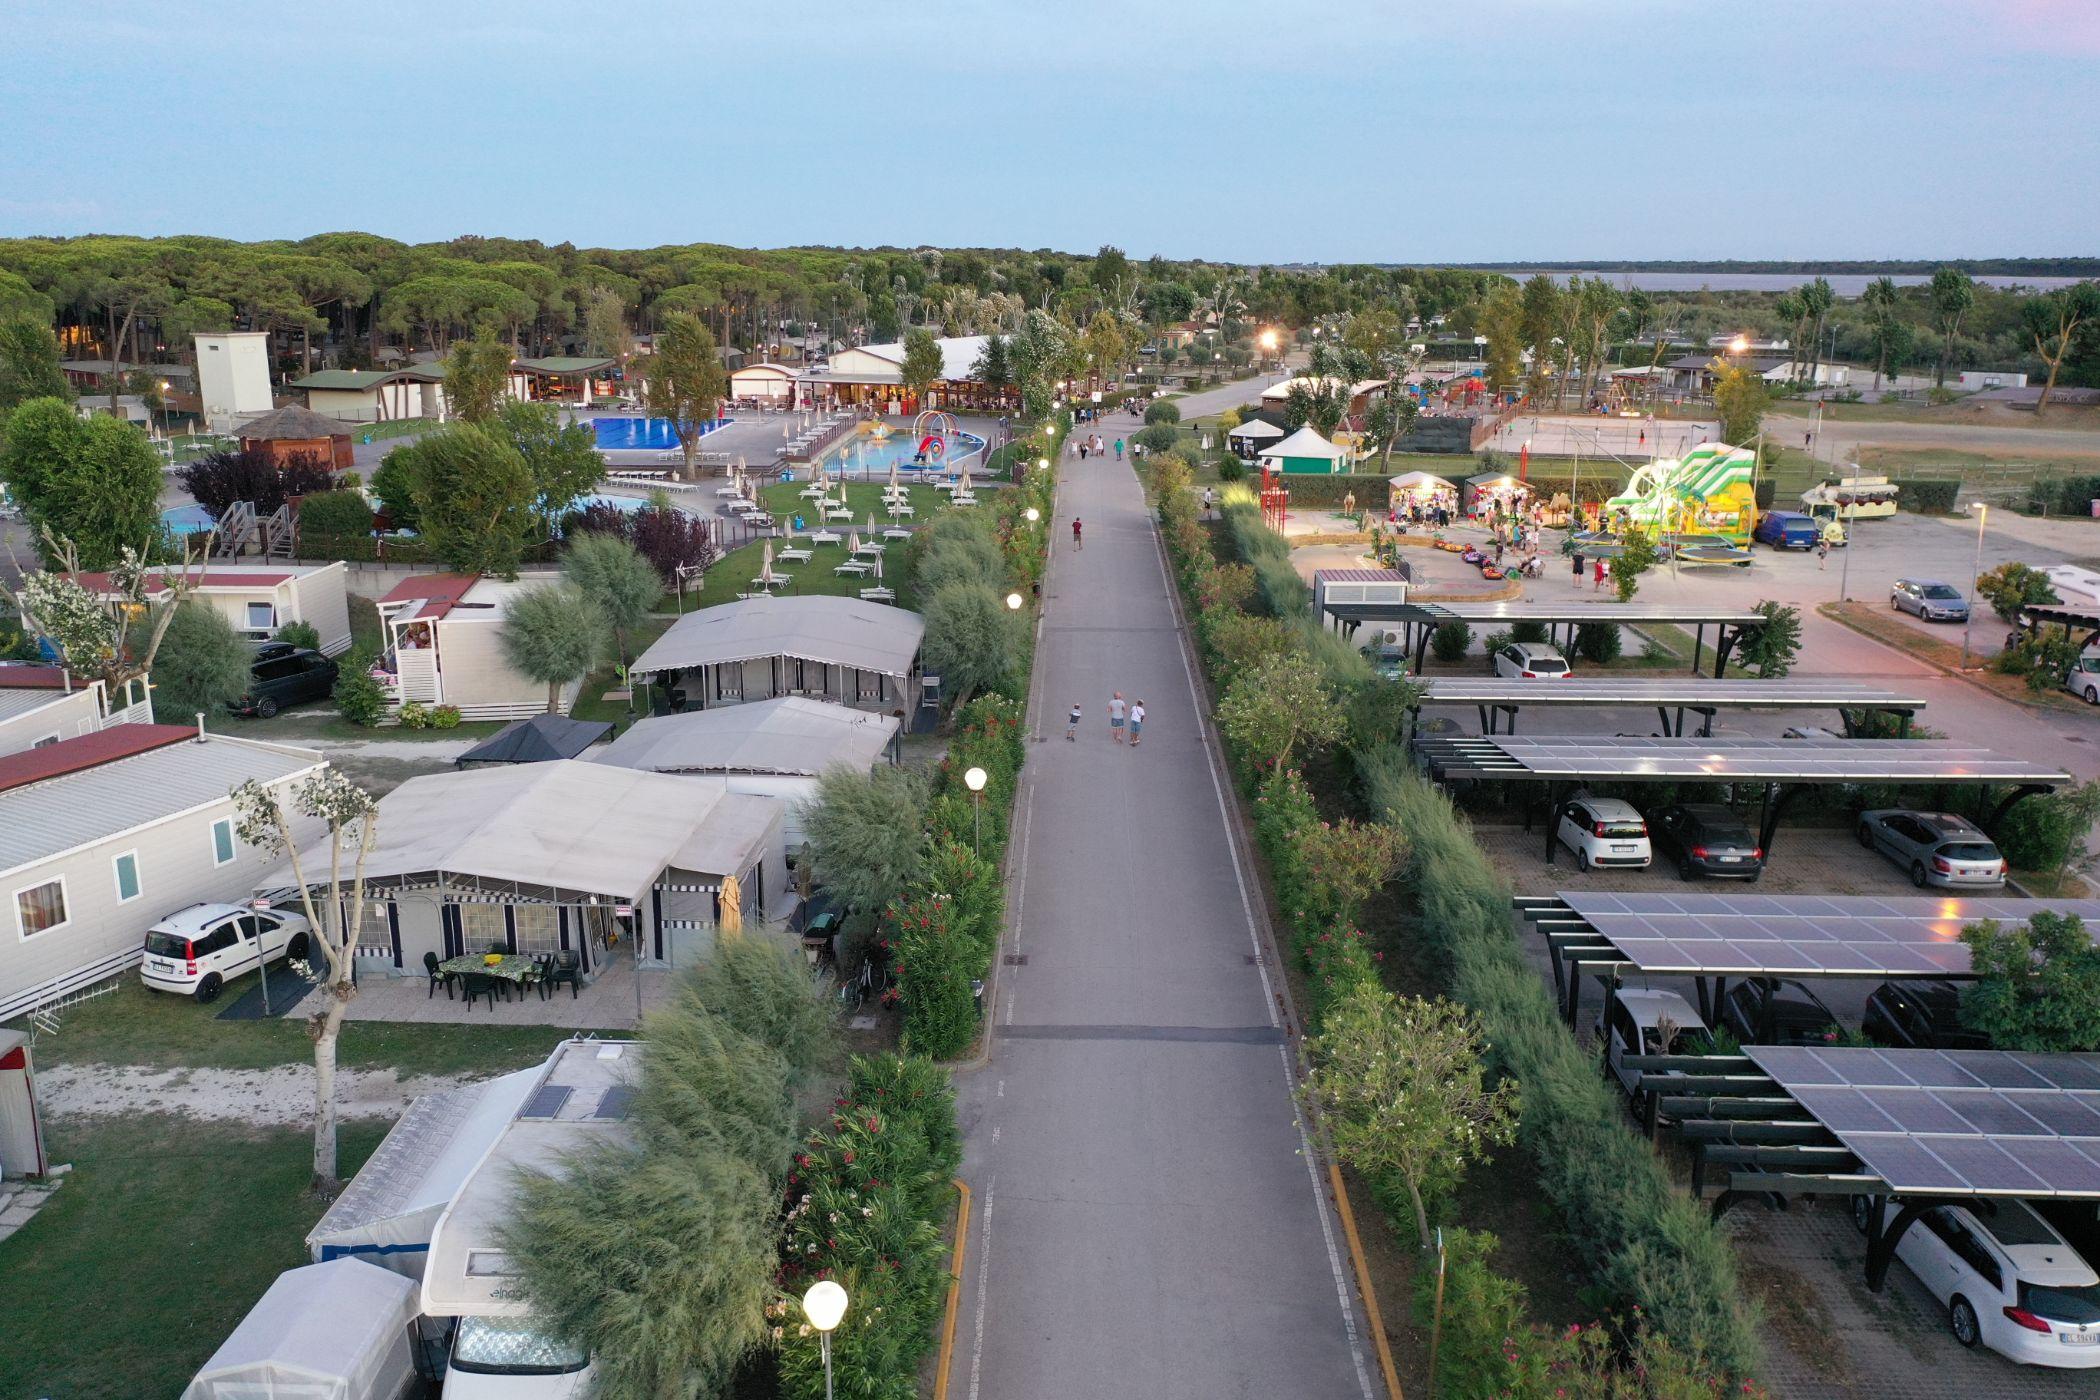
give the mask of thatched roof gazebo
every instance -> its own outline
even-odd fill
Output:
[[[311,457],[336,470],[348,469],[353,463],[352,426],[296,405],[268,412],[238,427],[234,434],[242,447],[266,452],[281,466],[297,455]]]

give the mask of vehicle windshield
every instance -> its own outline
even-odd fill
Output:
[[[186,959],[189,955],[189,941],[185,936],[154,930],[147,933],[145,941],[145,952],[151,955],[177,959]]]
[[[2084,1324],[2100,1322],[2100,1284],[2077,1286],[2046,1286],[2022,1282],[2019,1286],[2019,1306],[2029,1312],[2051,1321]]]
[[[1946,584],[1933,584],[1925,586],[1921,590],[1922,596],[1929,599],[1947,601],[1960,601],[1961,595],[1957,590]]]
[[[2080,656],[2077,665],[2077,670],[2088,673],[2100,672],[2100,656]]]
[[[1996,861],[1999,857],[1999,853],[1993,845],[1987,842],[1954,842],[1941,847],[1939,853],[1950,860],[1985,861]]]
[[[535,1331],[529,1318],[462,1317],[453,1344],[451,1363],[454,1370],[478,1374],[527,1375],[560,1374],[579,1371],[589,1362],[588,1352],[548,1338]]]

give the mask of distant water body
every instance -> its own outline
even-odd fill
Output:
[[[1814,273],[1761,273],[1726,271],[1620,271],[1581,272],[1582,277],[1602,276],[1615,286],[1630,286],[1658,293],[1687,293],[1701,290],[1783,292],[1813,280]],[[1996,287],[2021,286],[2045,290],[2077,284],[2083,278],[1980,275],[1973,280]],[[1871,274],[1824,274],[1836,295],[1855,299],[1876,277]],[[1900,287],[1930,283],[1929,274],[1891,274],[1891,280]],[[1534,270],[1510,270],[1506,274],[1521,281],[1535,274]],[[1547,274],[1564,284],[1572,273],[1562,269]]]

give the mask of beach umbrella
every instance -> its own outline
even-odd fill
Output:
[[[849,528],[847,543],[849,553],[858,553],[862,548],[857,529]]]
[[[764,543],[762,551],[762,559],[761,578],[767,584],[775,583],[773,545],[769,538]]]
[[[883,575],[883,564],[882,557],[878,555],[873,559],[873,577],[878,581],[882,579]]]
[[[894,456],[890,463],[888,478],[888,485],[893,491],[901,487],[898,464]]]
[[[956,494],[970,494],[971,482],[969,467],[966,461],[961,470]]]
[[[743,929],[740,884],[734,876],[724,876],[718,895],[720,909],[718,929],[721,934],[728,936],[740,936]]]
[[[866,527],[869,531],[871,540],[879,537],[875,514],[872,508],[868,513]]]

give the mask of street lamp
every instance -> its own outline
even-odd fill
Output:
[[[964,775],[965,785],[972,794],[973,808],[973,854],[981,854],[981,813],[982,793],[988,781],[988,774],[982,767],[972,766]],[[1009,597],[1009,606],[1019,607],[1019,594],[1014,594]]]
[[[1038,508],[1032,506],[1027,508],[1024,514],[1026,520],[1032,524],[1040,521],[1040,512]]]
[[[825,1375],[827,1400],[832,1400],[833,1393],[830,1336],[842,1320],[848,1306],[848,1294],[838,1283],[828,1279],[818,1281],[807,1290],[801,1301],[809,1323],[819,1332]]]
[[[1017,611],[1022,607],[1023,600],[1019,592],[1010,592],[1006,597],[1006,604],[1010,610]]]
[[[1989,504],[1982,502],[1972,502],[1970,508],[1977,512],[1978,525],[1969,598],[1968,616],[1965,617],[1960,669],[1965,672],[1968,668],[1970,651],[1970,636],[1976,600],[1976,581],[1981,569],[1981,554]]]
[[[1048,470],[1050,465],[1047,457],[1042,457],[1038,459],[1037,466],[1037,470]]]

